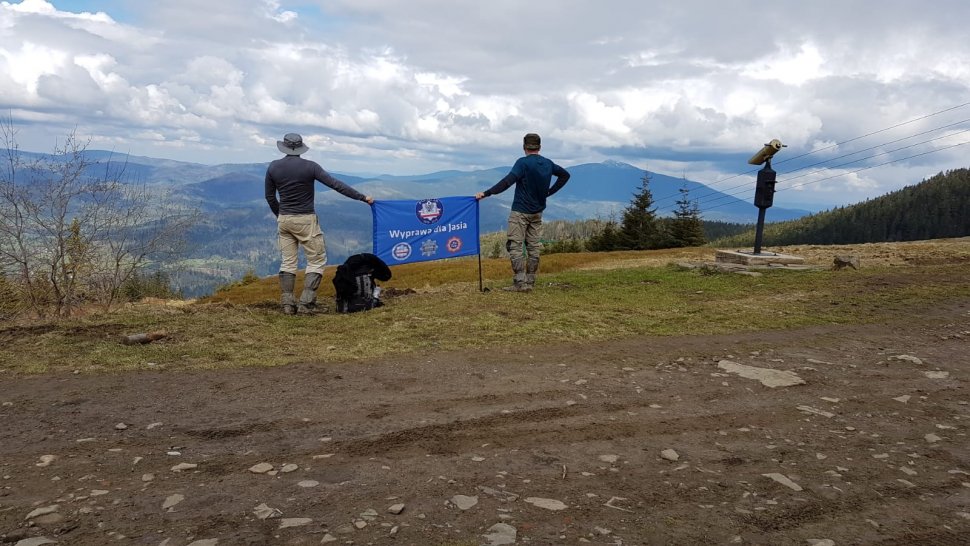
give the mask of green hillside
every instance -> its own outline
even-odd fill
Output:
[[[970,169],[958,169],[936,175],[915,185],[857,204],[810,215],[796,220],[765,224],[765,242],[773,246],[799,244],[842,244],[909,241],[970,236]],[[752,231],[712,241],[714,246],[732,246],[750,243],[755,238]]]

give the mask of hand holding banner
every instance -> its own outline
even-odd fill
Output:
[[[376,201],[372,204],[373,222],[373,253],[389,265],[428,261],[479,254],[479,212],[477,198],[469,196],[436,198],[420,200]]]

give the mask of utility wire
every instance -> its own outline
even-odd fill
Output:
[[[851,171],[837,174],[817,180],[809,181],[783,188],[777,191],[784,191],[832,179],[857,173],[863,171],[918,157],[924,156],[965,145],[970,144],[970,140],[960,143],[900,158],[895,159],[878,164],[864,167]],[[706,211],[730,204],[727,202],[707,207]]]
[[[884,146],[908,140],[915,137],[924,135],[959,125],[965,123],[970,122],[970,117],[963,120],[938,127],[870,147],[794,169],[781,174],[789,174],[820,165],[883,147]],[[724,198],[735,195],[732,190],[744,187],[749,187],[750,182],[746,182],[723,190],[709,192],[696,197],[695,200],[699,204],[702,202],[715,202]],[[660,205],[661,199],[657,199],[655,202],[660,210],[669,207],[673,210],[673,204]],[[960,131],[956,133],[949,133],[949,136],[967,131]],[[666,198],[669,199],[677,196],[671,195]],[[711,199],[705,201],[709,196]]]
[[[783,164],[793,160],[808,156],[874,135],[878,134],[932,117],[968,106],[970,102],[964,103],[928,114],[856,137],[802,154],[779,161],[775,164]],[[717,180],[711,184],[703,184],[710,188],[722,182],[753,173],[760,170],[756,168]],[[919,133],[880,145],[889,144],[959,124],[970,120],[965,120],[940,127],[925,132]],[[655,200],[655,204],[679,197],[672,194]],[[722,193],[748,185],[744,183],[724,190]],[[791,172],[821,164],[827,161],[818,163],[790,171]],[[700,197],[699,199],[715,194],[719,192],[711,192]],[[665,205],[660,209],[668,207],[672,209],[672,205]],[[861,150],[854,153],[860,153],[868,150]],[[828,161],[839,159],[833,158]]]
[[[886,155],[900,151],[945,138],[947,138],[964,133],[970,132],[970,128],[959,131],[950,133],[937,137],[868,156],[843,163],[826,167],[826,169],[820,169],[793,177],[777,181],[778,184],[817,174],[823,172],[828,169],[835,169],[863,161]],[[706,204],[714,203],[725,199],[747,194],[751,191],[750,187],[740,192],[730,193],[719,196],[703,202]],[[843,157],[848,157],[856,153],[840,156]]]

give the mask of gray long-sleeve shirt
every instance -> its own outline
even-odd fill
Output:
[[[265,197],[274,215],[314,214],[314,182],[318,181],[347,197],[364,202],[365,195],[327,173],[320,165],[313,161],[297,156],[286,156],[270,163],[265,176]]]

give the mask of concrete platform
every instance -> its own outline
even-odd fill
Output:
[[[751,266],[796,265],[804,263],[804,258],[796,256],[762,251],[761,253],[755,254],[751,251],[717,250],[715,256],[715,262],[720,263],[726,263],[739,264]]]

